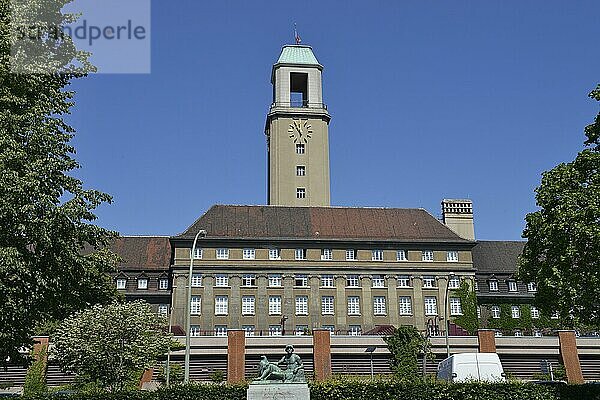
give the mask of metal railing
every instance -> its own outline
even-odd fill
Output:
[[[276,108],[295,108],[316,109],[327,110],[327,105],[324,103],[314,103],[306,101],[292,101],[288,102],[273,102],[271,105],[271,109]]]

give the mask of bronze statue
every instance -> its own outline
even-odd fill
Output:
[[[292,345],[287,345],[285,349],[286,353],[277,364],[269,362],[266,356],[262,355],[259,365],[259,375],[255,382],[268,383],[272,383],[276,381],[284,383],[297,383],[295,382],[305,383],[306,381],[304,373],[303,364],[301,359],[298,355],[294,353],[294,349]],[[280,364],[286,367],[285,369],[280,368]]]

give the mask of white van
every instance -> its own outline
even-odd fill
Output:
[[[502,365],[498,356],[496,353],[457,353],[441,361],[438,366],[437,379],[453,382],[478,381],[490,381],[497,382],[506,380]]]

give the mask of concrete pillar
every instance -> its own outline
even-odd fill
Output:
[[[363,322],[362,331],[365,332],[374,328],[373,317],[373,308],[372,287],[372,283],[371,276],[361,275],[360,278],[362,288],[361,305],[361,314]]]
[[[231,288],[231,295],[229,298],[229,303],[228,307],[229,309],[228,328],[238,329],[241,328],[240,318],[241,316],[241,275],[231,275],[229,279],[229,283]]]
[[[328,329],[313,329],[313,346],[314,368],[314,378],[318,381],[322,381],[330,378],[332,373],[331,368],[330,332]]]
[[[496,353],[495,331],[491,329],[479,329],[478,332],[479,352],[484,353]]]
[[[228,331],[227,364],[227,383],[237,383],[243,381],[245,378],[245,332],[241,329],[232,329]]]
[[[422,289],[422,277],[418,276],[414,276],[412,281],[413,287],[413,312],[415,319],[415,324],[418,330],[426,330],[426,321],[424,305],[424,301]]]
[[[348,329],[346,316],[347,314],[347,303],[345,291],[346,283],[346,275],[339,275],[335,277],[336,292],[335,297],[334,315],[335,313],[335,330],[345,331]]]
[[[391,275],[386,277],[386,283],[388,294],[387,298],[388,306],[388,316],[390,324],[396,327],[400,326],[399,325],[399,314],[398,303],[399,299],[397,291],[397,281],[396,276]]]
[[[584,381],[577,350],[577,346],[575,332],[572,330],[558,330],[560,347],[560,355],[566,372],[568,383],[573,384],[579,384],[584,383]]]

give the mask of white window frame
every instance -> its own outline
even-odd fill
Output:
[[[426,275],[428,276],[422,276],[422,288],[430,289],[431,288],[437,288],[437,285],[435,276]]]
[[[335,287],[335,280],[333,275],[322,275],[320,279],[320,286],[323,288],[331,288]]]
[[[202,259],[203,253],[203,249],[198,247],[195,247],[194,250],[193,259]]]
[[[528,292],[532,292],[533,293],[537,292],[537,284],[534,282],[530,282],[527,284],[527,288]]]
[[[478,280],[474,280],[474,289],[475,291],[479,291],[479,289]]]
[[[508,282],[507,280],[507,285],[509,293],[510,292],[517,292],[518,290],[517,282],[513,280],[509,280]]]
[[[476,308],[476,314],[478,319],[481,319],[481,306],[478,305]]]
[[[305,199],[306,197],[306,188],[300,187],[299,186],[296,190],[296,198],[299,199]]]
[[[305,154],[305,145],[300,143],[296,144],[296,154],[303,155],[301,154]]]
[[[515,330],[514,335],[516,337],[523,337],[523,332],[520,330]]]
[[[349,261],[356,261],[356,250],[354,249],[346,249],[346,260]]]
[[[321,252],[321,260],[333,260],[333,253],[332,249],[328,248],[324,248]]]
[[[219,296],[215,296],[215,315],[228,315],[228,296],[224,295],[217,295]]]
[[[438,315],[437,302],[437,298],[433,296],[424,296],[425,315],[429,316],[433,316]]]
[[[158,306],[157,313],[160,315],[168,315],[169,309],[169,305],[167,304],[159,304]]]
[[[306,335],[309,330],[308,325],[296,325],[295,328],[295,336],[302,336]],[[310,334],[309,332],[308,334]]]
[[[280,274],[269,274],[268,277],[268,286],[271,287],[282,287],[282,275]]]
[[[361,336],[362,334],[362,330],[361,325],[349,325],[348,328],[348,335],[351,336]]]
[[[334,315],[334,296],[322,296],[321,299],[321,314],[324,315]]]
[[[191,286],[194,287],[201,287],[202,285],[202,274],[194,273],[192,275],[192,281]]]
[[[296,296],[295,299],[295,311],[297,316],[304,316],[308,315],[308,296]]]
[[[269,259],[272,260],[280,260],[281,258],[280,254],[280,250],[277,248],[270,248],[269,251]]]
[[[116,289],[126,289],[127,283],[127,279],[125,278],[117,278],[116,281]]]
[[[375,249],[373,250],[372,251],[372,261],[383,261],[384,259],[384,251],[380,249]]]
[[[385,282],[385,275],[373,275],[372,278],[372,288],[384,288],[386,287]]]
[[[306,176],[306,166],[302,165],[297,165],[296,168],[296,176]]]
[[[462,312],[462,308],[461,299],[457,297],[451,297],[449,298],[450,306],[450,314],[454,316],[458,316],[463,314]]]
[[[294,277],[294,287],[308,287],[308,276],[304,274],[296,274]]]
[[[255,315],[255,297],[246,295],[242,297],[242,305],[241,309],[242,315],[247,316]]]
[[[490,307],[491,317],[494,319],[499,319],[501,316],[501,310],[499,306],[494,305]]]
[[[246,338],[247,337],[251,337],[255,336],[255,325],[242,325],[242,329],[244,330]]]
[[[200,325],[190,325],[190,336],[195,337],[201,336],[201,332]]]
[[[295,260],[306,260],[307,258],[307,250],[303,248],[298,248],[296,249],[295,250]]]
[[[281,311],[282,301],[281,296],[269,296],[269,315],[281,315]]]
[[[227,336],[227,329],[228,331],[227,325],[215,325],[214,328],[214,335],[220,337]]]
[[[351,274],[353,275],[347,275],[346,278],[346,287],[351,288],[349,287],[355,288],[360,287],[360,277],[357,275]]]
[[[521,317],[521,313],[520,308],[519,306],[511,306],[511,316],[513,319],[517,319]]]
[[[137,281],[137,289],[142,290],[147,290],[148,288],[148,278],[138,278]]]
[[[460,287],[460,278],[457,276],[452,276],[448,281],[448,288],[451,289],[459,289]]]
[[[243,259],[246,260],[254,260],[255,258],[255,249],[253,248],[244,248],[243,251]]]
[[[423,250],[422,253],[422,261],[425,262],[433,262],[434,260],[434,252],[431,250]]]
[[[407,255],[407,251],[403,249],[401,249],[396,251],[396,261],[408,261]]]
[[[358,296],[348,296],[347,301],[347,312],[349,316],[359,316],[361,315],[360,308],[360,297]]]
[[[531,306],[530,312],[531,314],[531,318],[534,319],[539,319],[540,317],[540,312],[538,308],[534,306]]]
[[[282,336],[282,326],[280,325],[269,325],[269,336]]]
[[[256,275],[254,274],[246,274],[242,275],[242,287],[256,287]]]
[[[459,258],[458,251],[447,251],[447,262],[458,262],[459,260]]]
[[[397,278],[397,287],[402,288],[407,288],[411,287],[411,279],[409,275],[399,275]]]
[[[190,315],[201,315],[201,308],[202,304],[201,300],[201,296],[193,295],[192,297],[191,295],[190,306]]]
[[[385,296],[374,296],[373,299],[373,314],[376,316],[383,316],[387,315],[386,298]]]
[[[167,278],[159,278],[159,290],[167,290],[169,287],[169,279]]]
[[[497,292],[498,290],[498,281],[494,279],[492,279],[488,281],[488,285],[490,293],[491,292]]]
[[[229,283],[228,276],[227,274],[216,274],[215,277],[215,287],[229,287]]]
[[[399,299],[399,314],[404,316],[408,316],[412,315],[412,300],[410,296],[400,296]]]
[[[220,260],[229,259],[229,249],[227,248],[218,248],[215,250],[216,258],[216,259]]]

